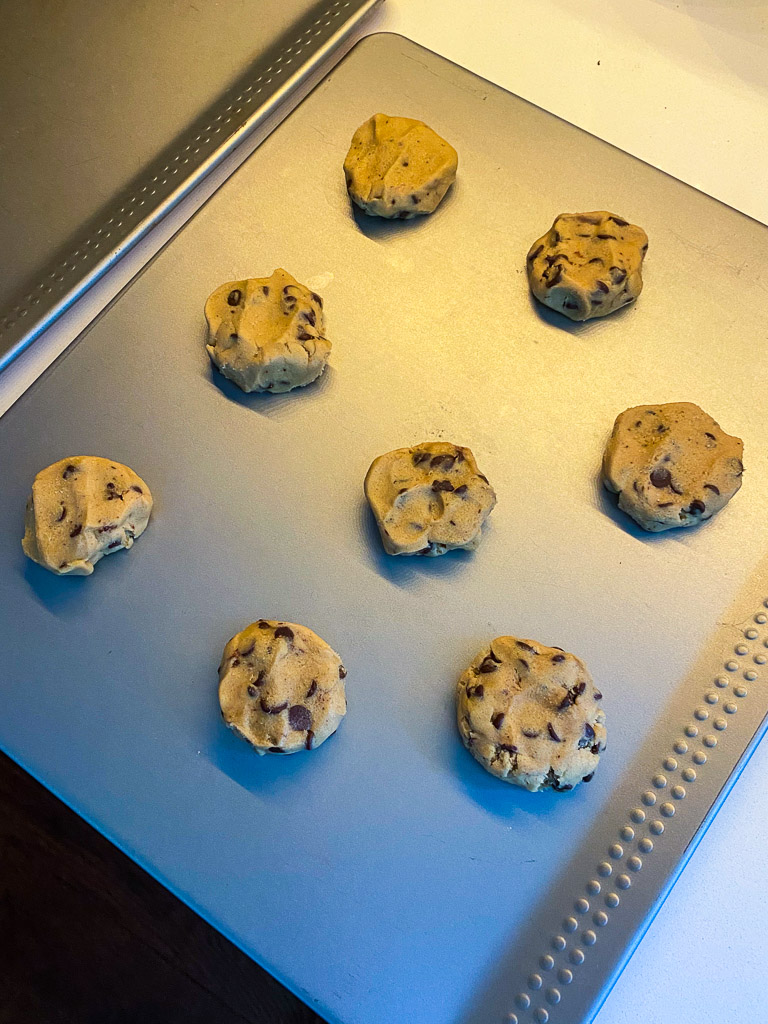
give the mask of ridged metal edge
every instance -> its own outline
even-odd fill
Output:
[[[93,218],[78,237],[40,271],[36,281],[11,305],[0,309],[0,370],[7,366],[101,277],[277,110],[336,50],[341,57],[340,46],[383,0],[334,0],[309,13],[300,24],[244,76],[125,189]]]
[[[549,935],[548,945],[533,961],[525,985],[513,997],[514,1007],[506,1015],[504,1024],[548,1024],[567,1020],[567,995],[581,968],[589,966],[590,953],[614,915],[620,914],[625,894],[631,889],[646,860],[661,846],[689,789],[705,771],[730,722],[749,695],[749,684],[764,680],[768,658],[768,602],[766,598],[717,674],[690,715],[667,754],[660,759],[648,782],[615,830],[615,839],[577,890],[558,930]],[[715,800],[636,937],[617,967],[587,1019],[593,1019],[690,857],[768,727],[768,718],[764,718],[744,753]]]

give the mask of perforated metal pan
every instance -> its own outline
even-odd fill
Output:
[[[99,0],[73,0],[61,5],[41,0],[0,0],[2,72],[0,79],[0,310],[0,371],[248,137],[260,133],[280,109],[286,114],[305,83],[348,48],[350,35],[381,0],[225,0],[199,4],[170,0],[129,4],[118,9]]]
[[[766,228],[397,36],[364,40],[269,138],[88,333],[0,420],[3,472],[0,496],[0,739],[3,749],[332,1022],[367,1024],[406,1020],[434,1024],[579,1023],[590,1019],[765,728],[768,463],[766,437]],[[455,680],[483,643],[506,632],[541,639],[584,657],[605,697],[609,743],[593,781],[567,793],[528,794],[487,775],[459,744],[453,709]],[[598,483],[602,451],[617,413],[632,404],[695,401],[745,442],[744,486],[721,514],[700,528],[650,536],[632,525]],[[306,757],[259,758],[218,720],[216,666],[228,637],[259,616],[307,623],[340,652],[348,669],[349,713],[335,737]],[[203,302],[220,282],[269,272],[281,265],[324,296],[332,366],[315,385],[285,396],[244,396],[213,370],[204,349]],[[153,521],[131,552],[105,559],[89,579],[59,579],[24,559],[19,545],[25,500],[36,471],[58,458],[81,453],[105,454],[135,467],[157,496]],[[425,560],[386,557],[362,497],[362,480],[374,456],[431,437],[469,445],[499,498],[479,551]],[[642,224],[650,238],[643,295],[627,312],[578,326],[532,303],[523,271],[526,250],[560,212],[603,208]],[[378,110],[423,118],[458,148],[459,179],[435,214],[409,223],[370,220],[350,207],[340,166],[354,128]]]

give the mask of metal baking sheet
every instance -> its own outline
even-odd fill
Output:
[[[317,70],[348,47],[350,34],[381,0],[258,0],[218,0],[216,4],[149,0],[116,8],[99,0],[77,0],[53,4],[46,0],[0,0],[2,75],[0,87],[0,239],[0,370],[250,135],[264,130],[266,120],[280,107],[287,113],[290,100]]]
[[[0,507],[1,746],[15,759],[332,1022],[375,1024],[396,1020],[449,1024],[580,1023],[593,1014],[763,731],[766,708],[768,451],[766,447],[766,228],[400,37],[382,34],[363,41],[239,170],[103,317],[0,421],[3,468]],[[584,657],[605,697],[610,743],[592,783],[569,793],[528,794],[491,778],[462,750],[453,721],[454,681],[483,642],[509,631],[564,647]],[[635,528],[598,484],[599,461],[616,413],[636,403],[694,400],[745,441],[745,485],[722,514],[701,528],[650,536]],[[259,759],[218,721],[216,666],[227,638],[260,615],[307,623],[341,653],[348,668],[349,714],[335,737],[310,756]],[[244,396],[213,371],[204,349],[203,300],[221,281],[270,272],[281,265],[325,296],[332,366],[316,385],[286,396]],[[429,437],[469,444],[499,495],[480,550],[423,560],[386,557],[362,497],[362,479],[374,455]],[[57,579],[24,559],[20,547],[24,504],[34,473],[56,459],[79,453],[107,454],[136,468],[157,496],[153,522],[133,550],[105,560],[89,579]],[[609,208],[645,226],[651,240],[644,293],[634,307],[601,321],[574,325],[532,303],[523,271],[526,249],[560,211]],[[406,223],[369,220],[350,209],[340,165],[355,126],[377,110],[421,117],[450,139],[460,153],[459,180],[434,216]]]

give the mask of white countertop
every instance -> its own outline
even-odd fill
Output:
[[[634,0],[609,4],[603,0],[387,0],[366,31],[396,31],[768,224],[768,5],[737,0]],[[768,818],[768,794],[761,785],[762,771],[768,772],[768,742],[762,743],[597,1017],[597,1024],[757,1022],[768,1018],[763,999],[764,969],[762,921],[768,914],[768,895],[762,877],[765,848],[763,821]],[[0,415],[160,247],[217,183],[210,180],[183,209],[177,211],[0,376]]]

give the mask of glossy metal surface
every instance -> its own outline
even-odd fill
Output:
[[[589,1020],[764,726],[767,702],[768,582],[764,520],[768,497],[764,387],[768,365],[764,292],[752,269],[768,259],[768,230],[398,36],[376,36],[362,43],[262,146],[89,332],[0,421],[4,465],[0,509],[1,744],[6,751],[334,1023],[366,1024],[405,1019],[433,1024],[576,1023]],[[595,779],[571,793],[527,794],[492,779],[460,746],[452,713],[455,680],[482,643],[507,631],[559,645],[583,656],[604,694],[610,740]],[[694,400],[745,441],[745,485],[722,514],[701,529],[650,536],[632,526],[598,484],[601,453],[616,414],[631,404]],[[215,669],[226,639],[260,615],[305,622],[340,652],[348,668],[349,713],[337,735],[312,755],[260,760],[219,723]],[[223,280],[267,274],[279,264],[324,296],[332,365],[317,385],[286,396],[244,396],[213,372],[204,350],[204,298]],[[56,579],[23,559],[19,545],[26,494],[38,468],[80,451],[107,454],[136,468],[156,494],[154,520],[132,551],[105,560],[89,580]],[[362,498],[362,477],[375,454],[430,437],[470,445],[499,497],[479,552],[425,560],[385,556]],[[635,307],[590,325],[569,324],[530,302],[523,266],[528,247],[562,210],[608,208],[643,225],[651,240],[644,293]],[[459,150],[459,179],[435,215],[412,223],[382,223],[352,211],[340,165],[354,128],[375,110],[422,117]]]
[[[291,95],[335,53],[380,0],[265,0],[231,0],[214,4],[140,2],[122,6],[117,17],[113,6],[92,0],[55,5],[42,0],[0,0],[2,75],[0,79],[0,239],[0,369],[18,354],[196,185],[282,105],[287,114]]]

